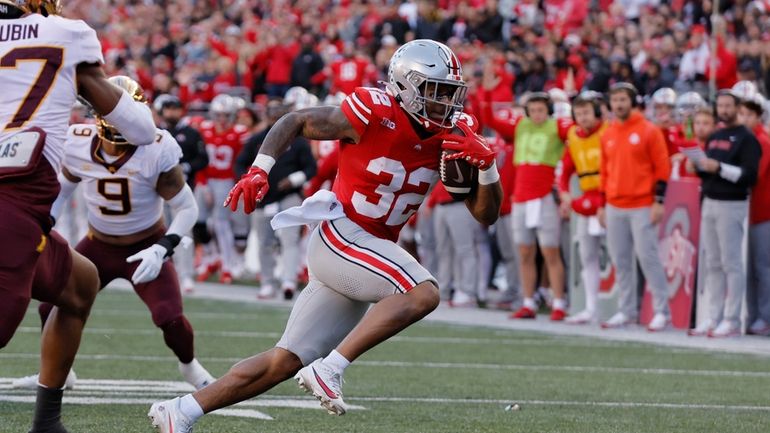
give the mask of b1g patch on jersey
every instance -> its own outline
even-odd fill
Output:
[[[26,175],[34,169],[38,162],[45,143],[45,132],[38,128],[32,128],[15,134],[0,141],[0,178]]]

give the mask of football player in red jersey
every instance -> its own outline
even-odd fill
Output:
[[[234,162],[250,132],[247,128],[235,122],[240,100],[229,95],[222,94],[215,97],[210,104],[211,120],[205,121],[200,125],[200,132],[205,143],[210,163],[203,173],[208,191],[214,204],[210,209],[213,228],[221,258],[220,283],[232,283],[233,273],[238,274],[242,264],[237,253],[245,249],[249,229],[248,218],[242,214],[233,214],[221,208],[218,203],[225,198],[235,182]],[[209,209],[204,203],[199,203],[200,210]]]
[[[659,89],[653,93],[651,98],[652,104],[652,121],[661,129],[667,144],[668,152],[672,162],[673,172],[680,176],[686,172],[684,165],[684,155],[679,151],[679,147],[685,139],[685,129],[683,124],[678,123],[675,108],[677,100],[677,93],[672,89],[667,87]]]
[[[304,389],[313,393],[330,412],[341,415],[347,410],[341,393],[342,373],[350,362],[434,310],[440,301],[434,277],[395,242],[401,229],[437,181],[442,148],[458,151],[453,158],[462,158],[479,168],[478,183],[465,201],[477,221],[489,225],[497,220],[502,196],[494,154],[483,138],[472,131],[477,125],[475,119],[460,112],[466,91],[459,60],[445,45],[429,40],[414,40],[401,47],[391,58],[387,91],[370,88],[357,88],[340,107],[315,107],[286,114],[270,131],[252,167],[233,189],[225,204],[235,210],[242,197],[246,212],[251,212],[268,189],[267,176],[275,160],[294,137],[341,140],[339,173],[332,189],[337,200],[330,200],[329,219],[323,218],[309,240],[308,257],[311,280],[297,299],[283,336],[274,348],[236,364],[223,378],[193,394],[152,405],[149,415],[162,432],[191,432],[193,423],[205,413],[261,394],[293,375]],[[463,130],[464,136],[448,133],[454,124]]]
[[[331,78],[331,92],[342,92],[349,96],[357,87],[363,86],[367,82],[374,82],[377,74],[375,66],[366,58],[357,54],[352,43],[346,43],[343,49],[343,56],[332,63],[323,73]]]
[[[82,332],[98,289],[98,274],[92,263],[70,248],[61,236],[52,230],[51,207],[59,191],[58,176],[71,109],[79,94],[100,114],[136,144],[149,145],[155,140],[155,128],[149,108],[135,103],[127,93],[109,83],[102,67],[104,61],[100,43],[94,30],[83,22],[60,17],[61,6],[58,0],[0,0],[0,28],[18,30],[15,38],[4,37],[0,44],[0,78],[3,84],[0,100],[0,148],[4,149],[0,171],[0,239],[5,248],[0,251],[0,349],[7,345],[25,314],[31,298],[56,304],[42,333],[40,372],[32,432],[60,433],[67,432],[60,421],[63,387],[79,346]]]

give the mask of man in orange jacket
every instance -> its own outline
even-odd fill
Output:
[[[637,92],[632,84],[621,82],[613,85],[610,90],[610,106],[615,119],[607,128],[602,137],[601,174],[600,188],[606,198],[606,207],[599,208],[598,217],[606,227],[609,252],[616,269],[616,287],[619,292],[619,311],[601,326],[605,328],[621,327],[635,320],[637,313],[632,277],[635,269],[633,258],[635,254],[653,294],[654,317],[648,326],[648,331],[661,331],[669,324],[668,289],[667,280],[658,252],[657,224],[663,217],[663,200],[671,168],[665,140],[661,131],[635,108]]]

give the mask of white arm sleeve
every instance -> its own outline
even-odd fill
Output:
[[[77,187],[78,183],[68,180],[61,172],[58,176],[58,180],[60,184],[60,193],[52,205],[50,213],[53,218],[58,221],[64,208],[73,194]]]
[[[742,175],[742,168],[734,165],[724,163],[720,163],[720,168],[719,173],[720,177],[733,183],[737,183]]]
[[[153,143],[156,138],[156,129],[150,109],[148,105],[140,102],[135,101],[129,96],[127,92],[123,91],[121,97],[118,103],[112,111],[103,117],[107,122],[117,128],[129,143],[136,145],[147,145]]]
[[[174,197],[167,201],[172,210],[173,218],[167,230],[166,234],[172,234],[177,235],[181,238],[191,232],[192,229],[198,218],[198,208],[192,191],[189,186],[185,184],[183,188]]]

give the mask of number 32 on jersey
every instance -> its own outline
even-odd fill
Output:
[[[387,215],[386,224],[392,226],[396,226],[404,224],[414,212],[438,178],[438,171],[421,167],[409,173],[406,172],[403,164],[399,161],[385,157],[380,157],[370,161],[366,170],[375,175],[388,174],[392,176],[390,183],[379,185],[374,191],[379,197],[378,203],[373,203],[367,200],[367,196],[357,191],[353,193],[352,202],[354,208],[360,215],[379,220]],[[411,185],[418,188],[419,192],[404,193],[402,190],[405,185]],[[413,207],[407,210],[409,206]]]

